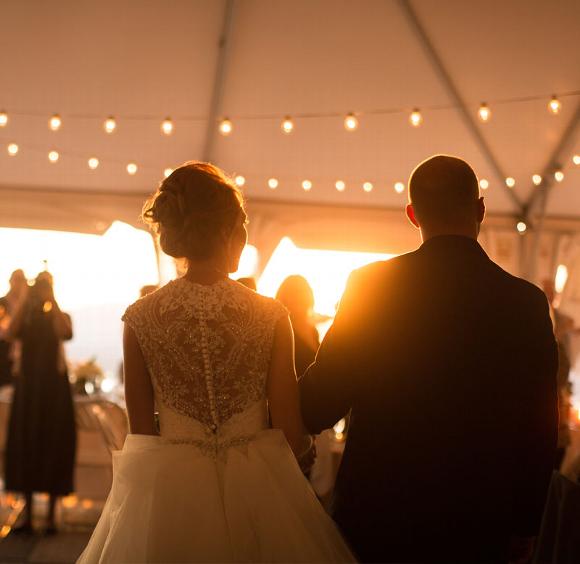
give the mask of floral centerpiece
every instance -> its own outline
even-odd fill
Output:
[[[76,365],[71,372],[70,380],[73,388],[74,393],[81,395],[90,395],[99,391],[101,383],[104,378],[104,373],[101,367],[97,363],[94,357],[89,360]]]

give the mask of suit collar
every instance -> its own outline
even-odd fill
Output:
[[[419,250],[424,251],[439,250],[456,250],[468,252],[473,252],[485,257],[487,257],[486,253],[478,242],[478,241],[472,238],[458,235],[441,235],[429,239],[422,244]]]

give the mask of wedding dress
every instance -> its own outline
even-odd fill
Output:
[[[129,435],[122,450],[113,455],[113,484],[106,505],[89,543],[79,560],[81,564],[101,562],[351,562],[353,557],[302,474],[281,430],[269,429],[266,384],[276,322],[288,312],[277,301],[262,296],[229,279],[205,287],[181,277],[129,307],[123,318],[136,333],[153,384],[161,436]]]

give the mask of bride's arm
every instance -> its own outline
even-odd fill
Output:
[[[287,316],[281,318],[276,327],[273,346],[271,363],[268,380],[268,397],[272,426],[281,429],[284,433],[288,442],[296,457],[304,453],[307,448],[307,434],[301,418],[298,387],[294,363],[294,338],[289,318]]]
[[[157,435],[154,417],[154,397],[151,379],[146,366],[141,349],[134,331],[129,325],[125,322],[123,339],[124,359],[125,397],[128,412],[130,432],[134,434]]]

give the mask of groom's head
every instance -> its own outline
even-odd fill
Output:
[[[479,195],[478,181],[474,171],[465,161],[456,157],[445,155],[436,155],[420,163],[412,172],[409,182],[409,203],[407,207],[407,214],[411,222],[421,230],[423,240],[439,235],[451,234],[468,236],[476,238],[485,212],[483,200]]]

